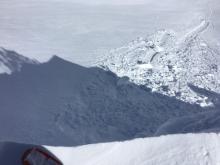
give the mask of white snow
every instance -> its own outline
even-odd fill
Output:
[[[161,1],[143,0],[93,0],[22,0],[0,0],[0,37],[0,45],[8,49],[15,50],[30,58],[34,58],[40,61],[47,61],[53,54],[58,55],[73,62],[83,65],[91,65],[97,57],[101,56],[113,48],[121,46],[133,39],[137,37],[152,33],[159,29],[174,29],[178,31],[188,27],[193,21],[199,17],[206,15],[206,3],[211,0],[185,0],[180,2],[179,0],[165,0]],[[218,26],[219,21],[218,13],[214,14],[216,23],[213,31],[217,31],[214,36],[220,36]],[[147,3],[139,5],[143,1]],[[126,4],[133,4],[132,6]]]
[[[183,40],[181,41],[187,44],[191,42],[192,42],[192,40],[196,38],[200,33],[205,31],[208,27],[210,23],[208,21],[204,20],[202,20],[200,24],[194,28],[186,34],[185,34],[181,40]]]
[[[149,63],[147,64],[142,64],[138,65],[139,68],[144,69],[152,69],[153,67],[153,65]]]
[[[213,105],[209,98],[190,89],[187,84],[191,83],[201,88],[220,93],[220,86],[219,51],[209,42],[210,36],[215,36],[218,41],[220,37],[219,7],[219,0],[166,0],[162,1],[144,0],[94,0],[81,0],[0,0],[0,46],[18,51],[29,57],[33,57],[41,61],[45,61],[55,54],[72,61],[85,65],[92,65],[96,59],[110,49],[119,46],[120,48],[110,51],[109,56],[101,62],[105,68],[114,72],[122,78],[116,76],[99,68],[85,68],[56,57],[45,63],[34,65],[39,62],[20,55],[15,52],[0,48],[0,73],[8,73],[0,76],[0,141],[0,164],[9,165],[21,163],[21,156],[26,149],[32,145],[6,143],[5,141],[10,141],[43,145],[67,165],[220,165],[220,133],[200,133],[204,132],[219,132],[219,127],[220,120],[218,111],[211,111],[212,107],[208,107],[206,113],[201,113],[204,109],[196,105],[186,103],[182,101],[199,104],[204,107]],[[139,139],[134,138],[184,132],[185,133],[194,132],[199,134],[187,134],[171,135]],[[122,47],[126,42],[136,37],[145,35],[149,37],[141,37]],[[159,93],[152,93],[140,85],[144,85]],[[208,8],[210,6],[213,14],[207,19]],[[192,28],[198,18],[206,18]],[[119,143],[118,140],[135,139]],[[75,147],[71,146],[86,144],[99,143]],[[176,96],[179,100],[167,96]],[[219,109],[219,101],[217,97],[216,101]],[[207,30],[208,34],[200,34]],[[215,5],[208,6],[212,1]],[[16,71],[20,71],[13,74],[6,75]],[[172,30],[158,30],[163,28]],[[129,79],[137,84],[130,83]],[[58,147],[46,145],[58,145]],[[28,64],[23,68],[23,64]]]
[[[199,104],[204,107],[212,105],[208,97],[202,96],[191,89],[187,84],[192,84],[199,87],[219,93],[220,93],[220,71],[219,67],[220,61],[220,52],[213,47],[204,39],[202,39],[202,35],[208,28],[210,23],[203,19],[199,24],[194,27],[184,30],[188,32],[182,34],[182,32],[176,32],[172,30],[165,30],[159,31],[145,38],[139,38],[122,47],[113,50],[99,60],[98,65],[117,74],[119,76],[128,76],[132,82],[146,86],[157,92],[170,96],[174,96],[186,102]]]
[[[65,165],[132,165],[190,165],[216,165],[220,164],[220,134],[209,133],[211,134],[196,134],[174,135],[164,136],[153,138],[136,139],[131,141],[121,142],[117,142],[97,144],[88,145],[77,147],[52,147],[46,146],[46,148],[56,155]]]

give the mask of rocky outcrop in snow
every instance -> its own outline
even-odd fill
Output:
[[[174,96],[184,101],[191,103],[196,103],[202,106],[208,106],[213,105],[209,98],[193,91],[187,84],[192,84],[201,88],[220,93],[220,70],[219,66],[220,62],[220,54],[210,47],[208,43],[200,37],[200,33],[204,32],[209,27],[209,23],[203,20],[199,25],[192,29],[182,36],[173,31],[163,30],[145,38],[139,38],[125,46],[111,51],[106,58],[102,59],[98,62],[98,65],[105,69],[110,70],[120,76],[128,76],[132,82],[146,86],[157,92],[170,96]]]

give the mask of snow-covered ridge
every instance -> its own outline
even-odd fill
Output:
[[[131,141],[100,144],[95,144],[77,147],[45,147],[53,153],[66,165],[73,165],[77,164],[84,165],[122,165],[120,164],[129,165],[194,165],[216,165],[220,163],[220,138],[219,134],[189,134],[185,135],[163,136],[155,138],[136,139]]]
[[[35,60],[30,59],[19,54],[13,51],[10,51],[0,47],[0,74],[5,73],[10,74],[15,71],[19,71],[21,68],[23,64],[35,64],[39,63]]]
[[[211,133],[209,134],[186,134],[164,136],[151,138],[135,139],[130,141],[118,142],[105,143],[93,144],[76,147],[68,146],[70,147],[41,146],[37,146],[39,148],[46,151],[59,159],[65,165],[112,165],[122,165],[120,164],[129,165],[190,165],[218,165],[220,162],[220,134]],[[35,145],[15,143],[5,142],[0,142],[0,162],[5,165],[10,165],[14,164],[21,165],[21,158],[23,154],[26,150],[36,146]]]
[[[131,81],[149,87],[154,91],[170,96],[174,96],[184,101],[191,103],[196,103],[202,106],[208,106],[213,104],[208,97],[195,93],[187,84],[192,84],[201,88],[220,93],[220,71],[219,67],[220,61],[220,53],[215,51],[211,47],[205,40],[200,37],[200,34],[208,28],[209,22],[203,20],[199,25],[193,28],[183,35],[181,35],[171,30],[163,30],[145,38],[139,38],[120,48],[113,50],[103,59],[98,62],[98,65],[108,70],[110,70],[120,76],[125,76],[129,77]]]

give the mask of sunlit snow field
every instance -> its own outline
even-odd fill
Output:
[[[132,2],[128,1],[119,1],[122,3],[115,3],[118,1],[113,1],[109,4],[101,3],[94,3],[91,1],[88,3],[84,1],[78,3],[74,0],[64,0],[66,1],[53,0],[0,0],[0,46],[17,51],[26,56],[35,58],[41,61],[45,61],[50,57],[55,54],[79,64],[84,65],[91,65],[97,57],[101,56],[113,48],[119,47],[140,36],[144,37],[160,29],[173,29],[176,31],[183,31],[197,23],[203,18],[210,19],[213,25],[209,30],[208,37],[213,40],[220,40],[220,34],[217,29],[220,29],[220,21],[217,20],[220,13],[216,10],[218,9],[217,0],[207,3],[206,0],[194,1],[187,0],[183,1],[173,0],[169,0],[154,2],[149,0]]]

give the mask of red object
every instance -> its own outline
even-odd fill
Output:
[[[23,165],[48,165],[46,164],[51,165],[63,165],[56,157],[41,149],[35,147],[30,149],[29,149],[25,151],[22,157],[22,161]]]

